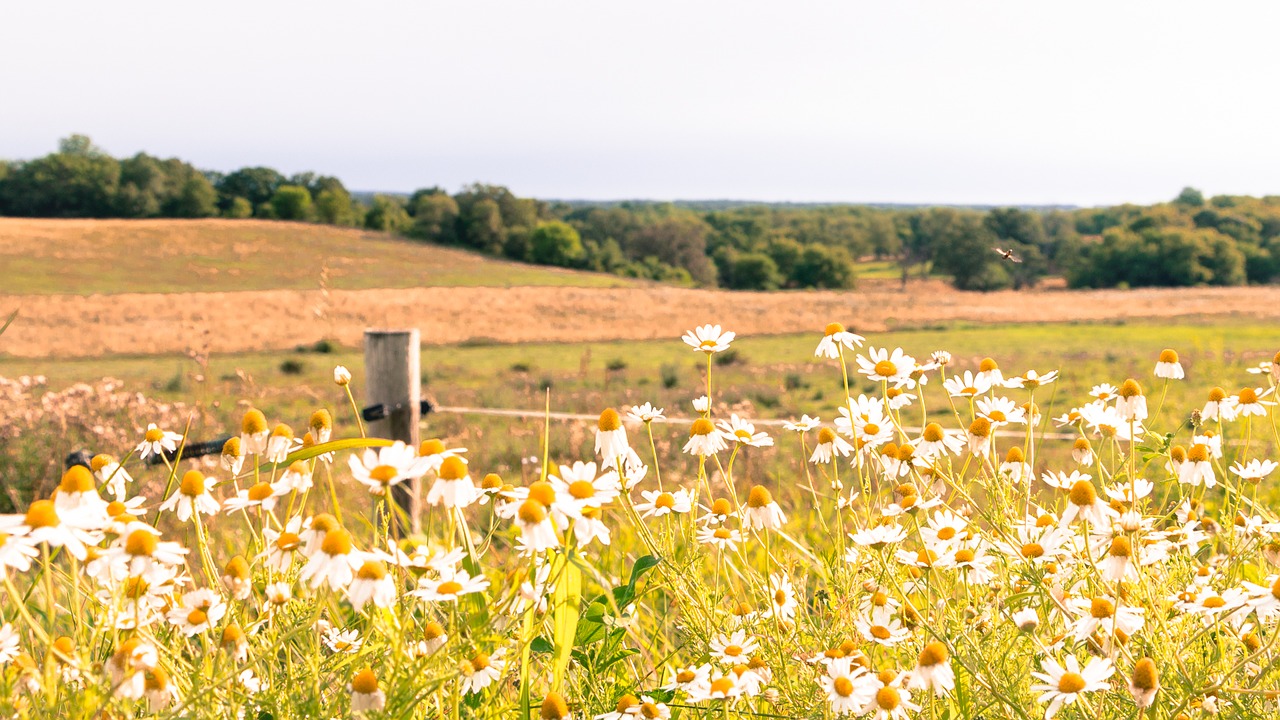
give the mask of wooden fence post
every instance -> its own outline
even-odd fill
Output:
[[[402,441],[416,450],[419,440],[421,382],[420,363],[420,334],[418,329],[399,330],[367,329],[364,336],[365,382],[369,405],[384,404],[388,411],[385,419],[370,422],[368,432],[372,436]],[[419,532],[421,492],[420,479],[396,485],[392,490],[392,498],[411,520],[413,533]]]

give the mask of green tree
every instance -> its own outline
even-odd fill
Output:
[[[244,198],[255,208],[269,202],[279,187],[285,183],[285,178],[276,170],[263,167],[248,167],[242,168],[220,178],[216,187],[219,194],[219,207],[224,210],[230,206],[236,196]]]
[[[243,219],[251,217],[253,213],[253,208],[249,201],[242,197],[234,197],[224,213],[225,217],[236,219]]]
[[[538,264],[568,267],[573,266],[583,259],[585,252],[579,234],[572,226],[560,221],[541,222],[529,235],[529,260]]]
[[[1187,207],[1202,207],[1205,203],[1205,199],[1202,192],[1197,189],[1190,187],[1184,187],[1175,200],[1175,204],[1181,205]]]
[[[400,232],[409,226],[411,220],[401,202],[396,198],[385,195],[376,195],[373,199],[371,206],[365,215],[364,226],[369,229],[387,232]]]
[[[310,193],[304,185],[283,185],[276,190],[270,201],[276,218],[281,220],[300,221],[306,221],[311,218],[312,198]]]
[[[355,214],[351,198],[345,188],[339,187],[332,187],[319,190],[315,197],[315,214],[317,221],[328,224],[346,226],[354,224]]]
[[[728,275],[728,287],[740,290],[759,290],[766,291],[779,289],[784,279],[780,273],[777,265],[770,256],[762,252],[739,253],[732,262],[731,269]]]
[[[936,239],[937,245],[934,258],[934,269],[951,276],[953,285],[958,289],[967,290],[989,291],[1008,287],[1014,283],[1004,264],[1012,264],[1002,258],[991,249],[998,241],[979,215],[966,213],[957,216],[948,224],[944,233]]]
[[[178,194],[167,207],[165,211],[168,216],[182,218],[196,218],[211,217],[217,215],[217,192],[207,178],[197,173],[189,177],[183,182]]]
[[[452,244],[457,242],[457,229],[459,214],[459,204],[450,196],[442,193],[420,194],[415,193],[416,199],[411,199],[409,209],[413,219],[413,224],[408,234],[413,237],[442,244]]]
[[[814,244],[806,246],[797,262],[793,271],[793,281],[797,287],[808,288],[846,289],[854,287],[855,281],[854,263],[844,248],[838,247],[828,247]]]

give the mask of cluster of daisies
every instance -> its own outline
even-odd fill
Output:
[[[1233,393],[1215,387],[1174,433],[1154,433],[1167,384],[1187,378],[1175,351],[1162,352],[1154,368],[1152,403],[1139,380],[1093,386],[1087,402],[1049,419],[1037,403],[1058,372],[1007,374],[990,357],[961,373],[941,350],[920,361],[900,349],[865,347],[866,339],[834,323],[825,328],[814,355],[838,363],[846,392],[829,425],[807,415],[782,425],[802,449],[797,462],[767,485],[738,483],[733,468],[742,454],[775,452],[766,423],[716,414],[711,357],[730,349],[736,337],[716,324],[695,328],[682,339],[706,360],[705,390],[683,419],[647,403],[599,414],[591,459],[541,465],[536,480],[520,487],[472,470],[466,450],[432,438],[416,446],[353,438],[336,444],[329,411],[314,412],[301,436],[250,408],[220,454],[218,478],[183,465],[183,436],[152,424],[124,460],[103,454],[67,470],[53,495],[0,520],[0,691],[11,691],[0,709],[249,717],[311,683],[323,716],[503,716],[528,701],[547,720],[722,716],[913,718],[1053,715],[1194,717],[1230,709],[1243,718],[1280,713],[1272,693],[1280,657],[1274,648],[1280,609],[1280,522],[1258,490],[1280,465],[1256,454],[1276,433],[1274,397],[1280,359],[1248,369],[1258,379]],[[162,494],[146,498],[128,469],[155,455],[169,471]],[[635,572],[620,594],[614,567],[644,553],[654,558],[653,580],[640,593]],[[682,466],[661,471],[653,436],[679,426]],[[343,509],[337,489],[348,476],[372,501]],[[596,668],[586,646],[604,636],[622,653]],[[1048,429],[1071,450],[1040,457]],[[407,489],[418,494],[412,518],[393,499]],[[594,614],[564,610],[598,591]],[[333,378],[350,396],[351,374],[339,366]]]

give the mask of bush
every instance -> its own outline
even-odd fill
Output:
[[[299,360],[291,359],[286,359],[280,364],[279,368],[280,372],[286,375],[301,375],[305,370],[305,364]]]

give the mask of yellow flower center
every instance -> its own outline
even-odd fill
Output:
[[[478,653],[470,660],[470,664],[472,667],[474,672],[478,672],[482,670],[487,669],[490,665],[490,656],[484,653]]]
[[[955,562],[962,563],[972,562],[975,558],[975,554],[973,551],[966,548],[957,551],[954,556]]]
[[[626,694],[619,698],[616,705],[616,713],[625,713],[628,709],[636,706],[640,704],[639,700],[635,695]]]
[[[842,697],[850,697],[854,691],[854,685],[848,677],[843,677],[836,678],[833,684],[833,688],[836,694]]]
[[[451,455],[442,461],[438,474],[440,479],[448,481],[460,480],[467,477],[467,465],[461,458]]]
[[[615,409],[611,408],[606,408],[600,415],[598,421],[598,429],[603,432],[609,432],[618,430],[621,426],[621,420],[619,415]]]
[[[30,505],[24,519],[24,524],[33,529],[44,527],[55,527],[59,525],[60,521],[53,502],[48,500],[36,500]]]
[[[715,680],[710,683],[710,689],[712,693],[728,694],[734,687],[732,679],[728,677],[723,677]]]
[[[947,526],[942,528],[937,531],[937,539],[945,541],[953,538],[957,535],[955,528]]]
[[[752,487],[749,493],[747,506],[750,508],[757,509],[764,508],[773,503],[773,499],[768,489],[759,485]]]
[[[346,555],[352,551],[353,547],[352,537],[349,532],[344,529],[337,529],[327,533],[321,543],[321,551],[330,556]]]
[[[660,508],[673,509],[675,506],[675,499],[674,495],[668,492],[661,492],[654,501],[654,508]]]
[[[1154,661],[1148,657],[1144,657],[1136,663],[1132,679],[1132,685],[1139,690],[1148,691],[1155,689],[1158,682],[1158,674]]]
[[[987,357],[980,362],[979,368],[979,372],[990,372],[998,369],[998,365],[994,359]]]
[[[189,470],[183,476],[180,487],[180,492],[185,496],[195,498],[205,493],[205,476],[197,470]]]
[[[387,571],[385,564],[381,561],[377,560],[370,560],[364,562],[357,572],[357,579],[376,581],[385,578]]]
[[[59,491],[70,494],[90,492],[95,489],[94,479],[89,469],[80,465],[72,465],[63,475],[59,487]]]
[[[247,495],[248,499],[253,501],[260,502],[269,498],[274,494],[274,490],[272,486],[266,482],[259,482],[249,489]]]
[[[932,641],[923,648],[918,657],[918,665],[924,667],[929,667],[939,665],[947,661],[949,656],[949,652],[945,645],[937,641]]]
[[[1025,544],[1021,549],[1021,553],[1024,558],[1032,559],[1041,557],[1046,553],[1042,545],[1033,542]]]
[[[875,697],[876,702],[879,707],[886,711],[891,711],[895,709],[900,705],[901,701],[900,693],[896,688],[885,686],[877,690]]]
[[[1080,674],[1072,672],[1067,672],[1063,674],[1058,683],[1058,692],[1066,694],[1072,694],[1081,692],[1086,687],[1087,683]]]
[[[1103,619],[1112,617],[1115,612],[1115,606],[1111,601],[1105,598],[1098,597],[1092,599],[1091,603],[1090,612],[1091,616],[1096,619]]]
[[[1121,535],[1113,539],[1109,551],[1109,555],[1113,557],[1127,557],[1131,556],[1132,550],[1131,544],[1129,540]]]
[[[126,539],[125,546],[126,553],[134,557],[149,556],[157,550],[158,540],[157,536],[148,530],[144,529],[139,529],[131,532]]]
[[[378,465],[370,471],[370,478],[386,486],[400,474],[396,467],[389,465]]]
[[[944,434],[943,428],[938,423],[930,423],[924,428],[923,435],[924,440],[928,442],[939,442],[943,440]]]
[[[875,638],[881,640],[888,640],[892,635],[891,631],[886,627],[878,625],[870,626],[869,633]]]
[[[978,438],[985,438],[990,435],[991,427],[990,421],[982,417],[978,417],[970,424],[968,432],[971,435]]]
[[[569,485],[569,492],[572,497],[579,500],[591,498],[595,495],[595,489],[592,481],[582,480],[576,480]]]
[[[444,595],[456,595],[462,591],[463,587],[460,583],[452,580],[441,582],[437,587],[437,594]]]
[[[545,507],[549,507],[555,502],[556,494],[554,487],[547,482],[539,480],[533,483],[529,486],[528,499],[537,501]]]
[[[327,513],[321,513],[313,517],[311,523],[311,530],[318,533],[327,533],[341,528],[335,516]]]
[[[1251,388],[1242,388],[1238,394],[1238,402],[1243,405],[1257,404],[1259,398],[1255,390]]]
[[[713,534],[716,539],[725,540],[729,539],[733,536],[729,529],[722,527],[715,529]]]
[[[432,438],[423,441],[420,445],[418,455],[425,457],[435,455],[444,452],[446,448],[443,442],[437,438]]]
[[[537,524],[543,522],[547,516],[545,506],[537,500],[530,498],[522,503],[518,511],[518,516],[521,521],[527,524]]]
[[[1165,349],[1160,353],[1158,361],[1162,363],[1179,363],[1179,357],[1177,352],[1171,349]]]
[[[144,436],[145,441],[152,443],[162,441],[165,435],[163,430],[157,427],[152,427],[147,429]]]
[[[845,332],[845,327],[839,323],[830,323],[825,327],[824,332],[825,336],[831,336],[836,334]]]
[[[208,621],[207,613],[201,609],[194,609],[187,615],[187,623],[193,626],[198,626],[204,624]]]
[[[1069,498],[1072,503],[1078,506],[1085,507],[1093,505],[1097,499],[1096,491],[1092,484],[1086,480],[1080,480],[1072,485],[1069,495]]]
[[[263,413],[257,409],[251,408],[245,412],[242,418],[242,433],[249,435],[254,435],[262,433],[267,430],[267,422]]]
[[[1187,459],[1194,463],[1205,462],[1209,459],[1209,451],[1207,446],[1203,444],[1194,444],[1187,453]]]
[[[1142,394],[1142,389],[1139,383],[1135,380],[1131,378],[1123,383],[1118,392],[1119,396],[1126,399],[1141,396]]]
[[[713,423],[708,419],[704,417],[699,417],[691,423],[690,436],[704,436],[712,434],[715,429]]]
[[[353,692],[367,695],[372,694],[378,691],[378,681],[371,669],[365,668],[357,673],[353,678],[351,686]]]
[[[874,367],[875,374],[882,377],[892,377],[898,374],[898,368],[894,363],[888,360],[883,360],[876,363]]]

